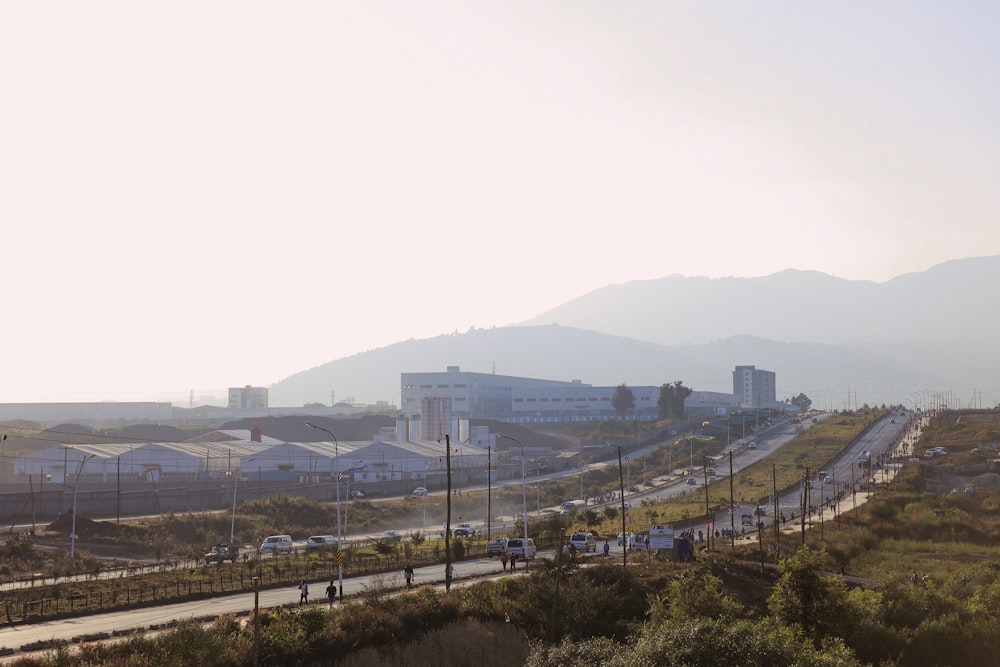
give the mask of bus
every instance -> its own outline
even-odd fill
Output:
[[[586,506],[586,500],[572,500],[561,503],[561,515],[568,515],[577,510]]]

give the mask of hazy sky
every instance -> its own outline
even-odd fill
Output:
[[[529,2],[204,2],[11,2],[0,4],[0,214],[3,220],[1,401],[156,399],[166,394],[272,382],[331,360],[412,338],[516,323],[605,285],[666,276],[762,276],[788,268],[812,269],[849,279],[882,281],[952,259],[1000,254],[1000,73],[999,3],[895,1]]]

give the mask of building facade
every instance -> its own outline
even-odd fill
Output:
[[[744,408],[763,407],[770,407],[776,403],[775,372],[761,370],[751,366],[737,366],[733,373],[733,394],[740,406]]]
[[[550,422],[583,421],[613,417],[616,413],[610,402],[617,387],[589,385],[578,380],[560,381],[461,371],[458,366],[449,366],[445,372],[401,373],[401,412],[407,417],[420,419],[420,438],[436,438],[456,419],[478,418],[512,422]],[[628,418],[656,419],[660,387],[646,386],[628,386],[635,398],[635,406]]]
[[[268,389],[265,387],[255,387],[248,385],[241,388],[228,388],[228,409],[255,410],[268,409]]]

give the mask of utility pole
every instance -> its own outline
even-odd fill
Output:
[[[619,466],[620,488],[620,497],[622,518],[621,521],[622,525],[623,549],[623,566],[627,567],[628,537],[626,530],[626,523],[624,485],[624,479],[622,461],[622,453],[620,444],[617,448]]]
[[[488,446],[487,450],[488,460],[487,484],[488,490],[487,515],[486,525],[487,529],[487,542],[489,542],[491,537],[491,492],[492,470],[492,448]]]
[[[452,556],[450,546],[452,500],[451,496],[452,492],[452,483],[450,459],[450,435],[445,433],[446,467],[446,481],[447,491],[445,537],[445,547],[446,571],[445,576],[446,592],[450,591],[452,576],[452,564],[451,560]],[[527,544],[525,543],[524,548],[527,554]]]

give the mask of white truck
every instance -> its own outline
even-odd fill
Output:
[[[455,526],[454,533],[454,537],[474,537],[477,532],[470,523],[460,523]]]

